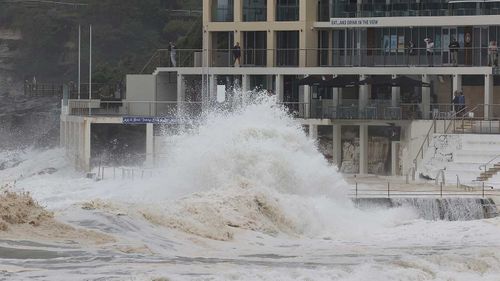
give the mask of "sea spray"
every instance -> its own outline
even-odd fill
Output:
[[[311,236],[344,234],[348,235],[361,229],[369,229],[373,223],[391,222],[402,216],[413,218],[413,212],[389,212],[376,219],[370,218],[364,213],[354,208],[347,196],[348,186],[334,166],[330,165],[317,149],[315,141],[306,136],[301,125],[288,114],[287,109],[276,104],[274,97],[260,95],[251,103],[228,110],[215,110],[208,113],[199,126],[174,137],[165,152],[168,156],[162,166],[162,176],[146,185],[142,196],[145,201],[158,202],[143,212],[144,217],[152,222],[202,236],[222,240],[232,239],[235,228],[257,231],[272,235],[286,234]],[[359,225],[362,220],[364,226]]]

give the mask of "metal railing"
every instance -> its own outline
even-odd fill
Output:
[[[439,115],[433,114],[432,123],[413,161],[415,171],[418,171],[419,162],[423,160],[425,152],[430,145],[431,141],[431,138],[433,134],[437,133],[437,128],[438,128],[437,124]],[[457,112],[453,112],[445,117],[449,117],[449,119],[443,119],[443,133],[447,132],[450,126],[456,119],[456,118],[460,116],[468,110],[468,107],[464,107]],[[447,104],[438,104],[438,109],[440,106],[446,108],[452,107],[449,109],[454,109],[454,104],[449,105]]]
[[[459,113],[455,112],[453,104],[430,104],[428,109],[424,109],[422,104],[412,103],[402,103],[393,107],[390,100],[369,100],[364,108],[359,108],[359,100],[342,100],[342,104],[338,105],[333,105],[331,100],[317,100],[315,99],[310,102],[286,102],[282,103],[289,111],[294,116],[298,118],[311,119],[347,119],[380,120],[442,120],[446,124],[442,127],[450,127],[450,120],[454,120],[460,113],[465,111],[466,107],[459,111]],[[428,114],[423,113],[428,111]]]
[[[451,121],[450,128],[446,131],[458,134],[474,133],[475,134],[500,134],[500,105],[497,104],[489,105],[480,104],[470,108],[462,114],[456,118]]]
[[[355,189],[350,189],[348,195],[353,198],[387,198],[410,197],[437,197],[441,198],[446,197],[478,197],[483,198],[500,196],[500,190],[494,189],[490,186],[482,185],[476,188],[463,188],[462,190],[454,188],[452,189],[448,188],[442,184],[439,185],[439,189],[426,189],[422,190],[420,189],[410,190],[407,188],[393,188],[389,182],[386,189],[361,189],[356,185]]]
[[[24,94],[29,97],[52,96],[63,98],[63,83],[35,83],[26,81],[24,85]],[[108,83],[92,83],[92,97],[98,99],[110,99],[108,100],[120,99],[124,97],[125,87],[122,82],[112,82]],[[71,99],[78,99],[78,87],[76,83],[68,83],[69,97]],[[89,95],[89,83],[82,83],[80,86],[80,99],[88,99]]]
[[[496,15],[500,14],[500,7],[491,6],[494,3],[482,2],[473,2],[481,6],[478,8],[463,8],[459,6],[462,3],[437,3],[440,7],[429,8],[427,7],[428,3],[400,3],[378,4],[364,3],[359,8],[357,4],[346,4],[342,5],[342,9],[337,10],[332,17],[341,18],[366,17],[401,17],[424,16],[452,16],[475,15]],[[329,21],[330,17],[328,14],[329,6],[325,5],[322,10],[318,6],[317,19],[319,21]]]
[[[479,170],[484,170],[485,173],[488,169],[488,165],[489,165],[494,161],[500,158],[500,155],[496,155],[496,156],[492,158],[492,159],[485,163],[479,166]],[[496,162],[495,164],[497,164]]]
[[[96,115],[107,116],[130,116],[153,117],[170,117],[179,116],[191,118],[195,118],[201,116],[202,112],[202,102],[190,102],[148,101],[112,101],[90,100],[68,100],[68,115],[87,116],[92,116]]]
[[[272,49],[266,48],[245,48],[241,46],[240,66],[250,67],[254,66],[285,67],[294,67],[298,66],[307,67],[399,67],[415,66],[426,67],[430,66],[449,67],[457,66],[468,67],[490,66],[490,56],[498,57],[497,53],[490,54],[488,47],[462,47],[458,51],[456,64],[452,59],[452,52],[446,47],[432,49],[432,53],[428,54],[426,47],[408,48],[408,46],[376,48],[310,48],[306,49],[294,48],[276,48]],[[143,68],[141,73],[153,72],[156,67],[201,67],[206,58],[203,52],[208,53],[208,65],[212,67],[231,67],[235,65],[235,57],[232,49],[211,49],[207,50],[197,49],[177,49],[174,54],[167,49],[161,49],[154,52],[150,59]]]

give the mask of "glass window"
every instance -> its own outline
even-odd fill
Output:
[[[234,5],[233,0],[213,0],[212,3],[212,21],[215,22],[232,22],[234,19]]]
[[[278,66],[298,66],[299,60],[299,31],[278,31],[277,34],[277,43],[276,58],[276,62]]]
[[[298,21],[299,19],[299,0],[275,0],[277,1],[276,10],[276,20],[279,21]]]
[[[267,62],[267,31],[258,31],[254,32],[243,32],[244,41],[242,53],[243,55],[243,64],[249,66],[265,66]]]
[[[243,21],[247,22],[260,21],[267,21],[267,0],[244,0],[243,3]]]

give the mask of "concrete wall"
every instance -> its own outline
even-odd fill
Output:
[[[204,38],[204,44],[205,48],[213,46],[212,33],[222,31],[233,32],[234,36],[234,41],[243,45],[243,31],[267,31],[267,49],[270,49],[267,53],[267,66],[274,66],[274,50],[276,47],[276,32],[281,31],[299,31],[299,48],[301,49],[299,61],[300,66],[315,65],[317,53],[316,51],[306,51],[305,48],[317,48],[317,31],[313,27],[315,23],[317,10],[317,1],[307,0],[300,0],[299,21],[275,21],[276,7],[276,1],[267,0],[267,21],[253,22],[243,22],[242,12],[243,0],[234,0],[234,22],[211,22],[212,4],[213,0],[205,0],[203,3],[203,25],[207,35]]]
[[[414,166],[413,162],[432,125],[433,121],[429,120],[417,120],[412,122],[407,126],[403,126],[402,139],[402,148],[401,159],[403,174],[407,174],[410,168]],[[443,121],[439,122],[439,120],[436,124],[436,132],[443,132],[444,128],[446,125]]]
[[[177,74],[173,72],[161,72],[155,76],[156,82],[156,101],[177,101]]]
[[[144,74],[136,75],[126,75],[126,101],[154,101],[155,99],[156,86],[155,83],[155,76],[150,74],[142,75]]]

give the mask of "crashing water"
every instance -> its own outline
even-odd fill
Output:
[[[418,214],[419,218],[430,220],[464,221],[471,220],[478,220],[488,218],[492,218],[497,216],[497,209],[494,201],[490,198],[462,198],[458,197],[442,198],[403,198],[363,198],[353,199],[357,207],[362,209],[379,208],[411,208]]]
[[[0,185],[15,191],[29,191],[34,198],[56,214],[57,219],[80,230],[89,230],[113,238],[114,242],[104,239],[89,240],[85,235],[43,232],[43,227],[11,234],[0,232],[0,280],[270,280],[500,280],[500,222],[499,218],[467,221],[422,220],[418,210],[427,203],[404,201],[399,208],[360,210],[346,197],[349,186],[317,150],[314,142],[305,135],[300,125],[270,98],[264,97],[259,101],[229,112],[219,111],[210,113],[198,127],[173,137],[164,151],[168,156],[162,165],[160,176],[145,180],[105,180],[97,182],[85,178],[69,166],[62,150],[30,151],[3,154],[17,156],[0,173]],[[40,173],[48,168],[55,168],[55,173]]]

